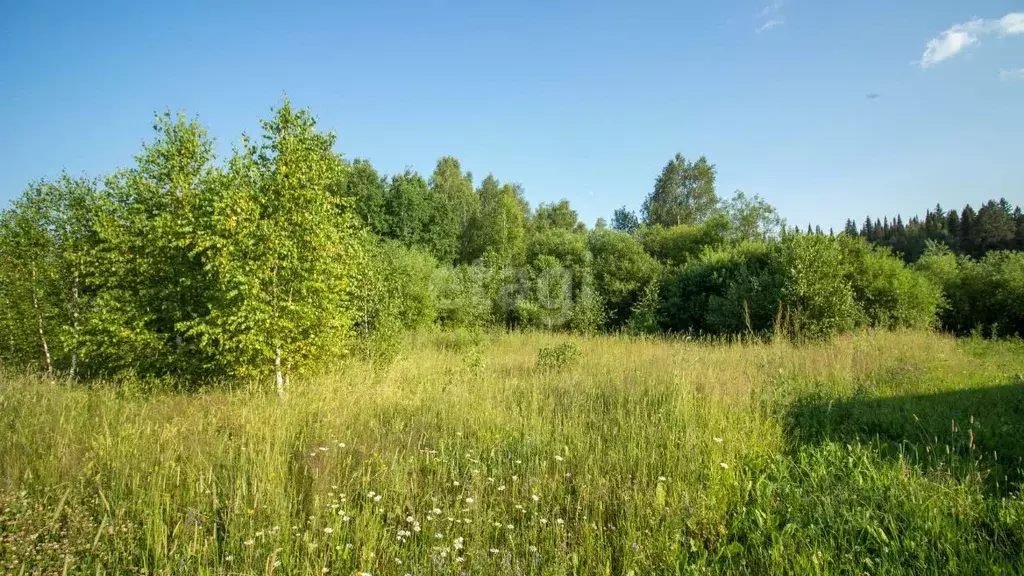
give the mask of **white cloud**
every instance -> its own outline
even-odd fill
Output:
[[[1015,79],[1024,79],[1024,68],[1018,68],[1020,69],[1000,70],[1000,78],[1004,80]]]
[[[925,51],[919,63],[922,68],[929,68],[954,56],[968,47],[979,43],[982,37],[993,34],[1004,36],[1024,34],[1024,13],[1010,13],[997,20],[983,19],[976,17],[966,22],[952,26],[937,37],[928,41]]]
[[[778,27],[784,25],[785,21],[780,12],[786,0],[776,0],[763,8],[758,17],[761,23],[756,29],[757,33],[768,31]]]
[[[784,25],[784,21],[780,19],[772,19],[767,21],[756,29],[758,33],[770,30],[780,26]]]
[[[1018,12],[1020,13],[1012,13],[1008,14],[999,20],[999,30],[1002,35],[1024,34],[1024,13]]]

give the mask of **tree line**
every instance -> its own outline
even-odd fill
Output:
[[[971,221],[970,243],[953,242],[934,230],[908,266],[876,226],[835,235],[789,230],[777,211],[760,197],[737,192],[725,200],[717,195],[713,163],[676,154],[659,174],[638,215],[624,208],[589,229],[566,200],[530,206],[520,185],[488,175],[477,183],[455,157],[442,157],[428,178],[410,170],[382,176],[367,159],[348,160],[335,151],[336,136],[318,129],[313,115],[285,101],[262,124],[258,139],[244,135],[226,160],[215,159],[213,143],[197,120],[165,113],[156,118],[153,135],[130,167],[98,179],[67,176],[33,183],[0,217],[0,361],[7,366],[84,379],[163,378],[180,384],[232,379],[268,379],[282,393],[292,377],[357,354],[381,362],[395,355],[402,331],[430,326],[526,328],[583,332],[612,331],[823,338],[861,327],[943,327],[960,332],[1023,333],[1024,261],[1014,245],[988,244],[991,217],[988,203]]]
[[[848,235],[862,237],[877,245],[887,246],[900,255],[909,263],[917,261],[925,252],[929,242],[942,244],[955,254],[982,259],[988,252],[1004,250],[1024,250],[1024,213],[1019,206],[1013,206],[1003,197],[1000,201],[989,200],[976,211],[969,203],[961,210],[945,210],[939,204],[926,212],[924,219],[914,216],[904,223],[901,214],[892,220],[867,217],[859,227],[855,220],[847,220],[844,230]]]

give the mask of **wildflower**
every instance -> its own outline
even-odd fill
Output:
[[[329,569],[327,567],[323,567],[325,568],[322,568],[321,573],[325,574],[329,573]]]
[[[662,476],[659,476],[658,478],[658,482],[664,482],[666,481],[666,477]]]
[[[345,548],[349,550],[353,549],[353,545],[350,543],[346,543],[345,546]]]
[[[537,552],[537,547],[532,545],[530,546],[529,547],[529,551],[535,553]]]
[[[511,531],[512,529],[513,531],[514,527],[512,524],[507,524],[506,527],[506,529]]]
[[[518,477],[517,475],[513,475],[511,478],[512,481],[518,481]]]
[[[377,494],[373,499],[374,502],[380,502],[382,498],[382,495]]]
[[[492,554],[498,554],[500,550],[492,548],[488,551]]]
[[[368,494],[368,498],[372,499],[373,498],[374,498],[376,494],[374,491],[370,491]]]
[[[476,501],[471,497],[467,497],[465,500],[466,504],[471,505]]]
[[[443,534],[439,532],[435,534],[435,539],[443,539]]]
[[[453,542],[453,547],[457,550],[461,550],[463,547],[464,542],[464,538],[462,537],[457,537]]]
[[[549,521],[545,518],[541,518],[540,521],[541,524],[547,524],[548,522]]]
[[[345,523],[349,522],[351,518],[347,515],[343,515],[342,520]]]
[[[340,448],[344,448],[346,447],[345,443],[341,442],[338,442],[337,445]]]
[[[435,508],[430,512],[433,514],[437,516],[439,516],[442,512],[439,508]]]
[[[328,451],[328,448],[325,446],[323,446],[318,448],[319,451],[324,452]]]
[[[534,502],[538,502],[540,498],[538,495],[534,494],[530,496]]]
[[[228,562],[232,562],[233,560],[233,555],[229,555],[225,557],[224,560]]]
[[[717,437],[713,437],[713,441],[717,443],[723,443],[723,438]]]
[[[327,534],[332,534],[333,532],[333,528],[329,527],[326,527],[322,530]]]
[[[414,520],[413,515],[412,517],[411,515],[406,517],[406,521],[409,523],[412,523]]]
[[[565,459],[563,457],[559,455],[555,455],[554,457],[556,461],[561,462]]]
[[[556,520],[556,522],[558,525],[562,525],[564,524],[564,520],[560,518]]]
[[[498,491],[503,491],[507,488],[503,485],[501,485],[498,487]]]
[[[255,540],[251,539],[247,540],[243,543],[247,546],[251,546],[255,544]]]
[[[723,462],[721,462],[720,465],[720,467],[724,469],[728,469],[729,467],[727,463]]]
[[[453,481],[452,485],[455,487],[461,486],[459,485],[461,484],[457,481]]]
[[[513,462],[518,465],[522,464],[522,461],[517,459]]]
[[[464,562],[464,557],[460,557],[462,556],[456,558],[456,562],[461,564],[462,563]]]

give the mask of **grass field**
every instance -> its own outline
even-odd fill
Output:
[[[858,334],[820,345],[722,344],[543,334],[425,334],[412,337],[404,355],[386,369],[353,363],[314,381],[295,381],[284,401],[264,390],[213,391],[191,395],[140,392],[135,388],[75,387],[9,375],[0,382],[0,570],[13,574],[424,574],[953,573],[1024,573],[1024,505],[1018,493],[1024,450],[1024,343],[963,341],[927,332]],[[572,345],[538,363],[540,348]]]

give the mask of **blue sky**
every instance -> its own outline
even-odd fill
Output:
[[[198,115],[225,154],[243,131],[252,132],[286,92],[295,104],[311,107],[323,127],[338,132],[340,151],[350,158],[367,157],[382,171],[392,173],[410,167],[428,175],[439,155],[455,154],[479,181],[487,172],[523,184],[531,204],[568,198],[589,224],[622,204],[638,208],[664,163],[678,151],[691,158],[704,154],[718,166],[720,196],[738,189],[767,198],[791,223],[841,227],[847,217],[919,212],[939,201],[949,207],[1001,197],[1024,204],[1024,19],[1024,1],[928,0],[837,2],[798,0],[579,2],[524,0],[518,2],[394,1],[316,3],[288,2],[0,2],[0,198],[5,204],[34,179],[56,177],[62,169],[96,176],[127,165],[150,133],[153,113],[167,109]]]

